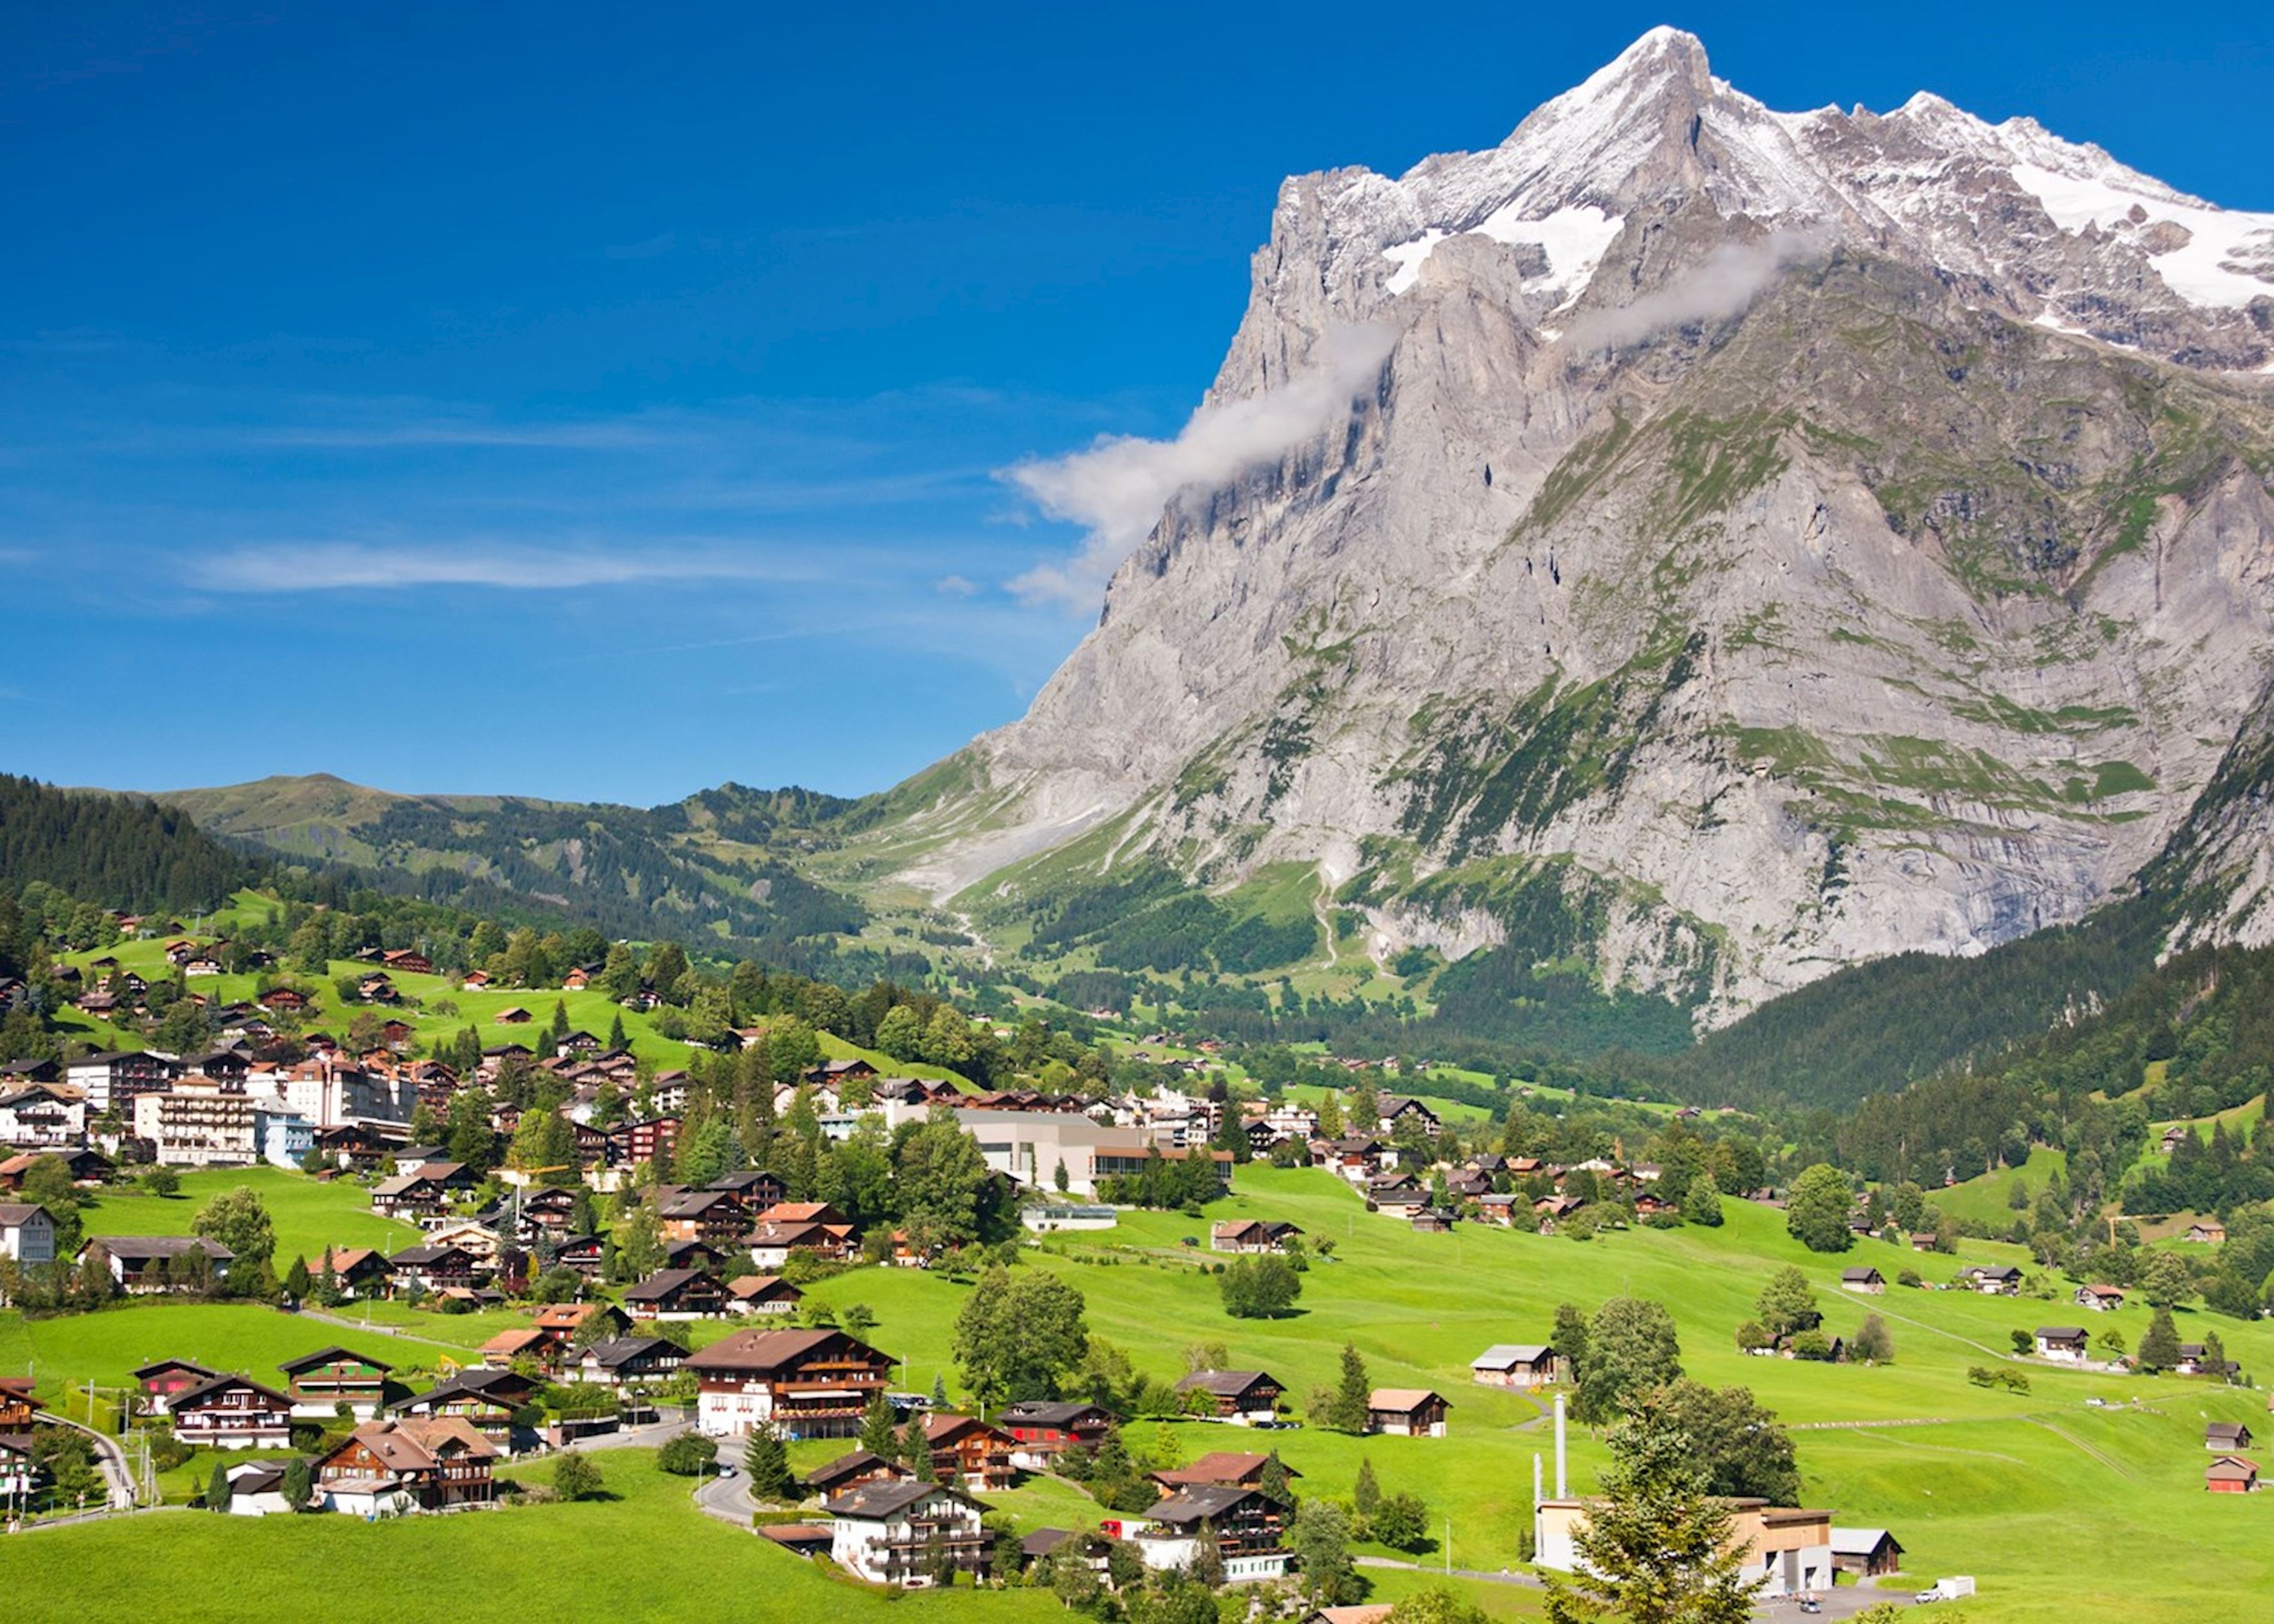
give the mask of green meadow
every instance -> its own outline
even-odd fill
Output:
[[[276,1235],[276,1265],[280,1273],[296,1255],[307,1257],[312,1269],[318,1267],[325,1247],[370,1247],[390,1252],[418,1243],[418,1227],[376,1215],[371,1210],[368,1186],[350,1177],[322,1183],[292,1171],[266,1166],[183,1173],[178,1194],[161,1198],[125,1184],[102,1191],[81,1215],[89,1236],[158,1236],[191,1234],[199,1211],[214,1198],[242,1185],[255,1190],[270,1213]]]
[[[1359,1349],[1377,1385],[1435,1387],[1453,1402],[1451,1435],[1444,1440],[1352,1439],[1306,1426],[1275,1433],[1141,1419],[1127,1429],[1134,1452],[1188,1460],[1211,1448],[1278,1447],[1308,1492],[1346,1496],[1361,1460],[1370,1460],[1385,1490],[1421,1494],[1457,1566],[1493,1570],[1515,1565],[1537,1455],[1552,1475],[1552,1433],[1542,1402],[1472,1384],[1468,1362],[1492,1342],[1545,1340],[1559,1301],[1591,1307],[1622,1291],[1660,1299],[1675,1312],[1690,1373],[1713,1385],[1746,1384],[1795,1429],[1808,1503],[1831,1507],[1841,1524],[1888,1526],[1909,1550],[1909,1575],[1973,1574],[1984,1593],[1955,1615],[1979,1621],[2106,1616],[2151,1621],[2233,1617],[2233,1598],[2274,1584],[2263,1527],[2274,1497],[2209,1497],[2201,1487],[2206,1419],[2265,1421],[2263,1394],[2187,1380],[2070,1372],[2009,1358],[2010,1332],[2082,1317],[2069,1302],[1891,1287],[1876,1298],[1840,1290],[1841,1267],[1870,1262],[1891,1280],[1906,1266],[1944,1283],[1964,1261],[2022,1261],[2016,1248],[1975,1242],[1955,1257],[1919,1256],[1873,1239],[1837,1258],[1810,1255],[1784,1233],[1781,1213],[1727,1199],[1724,1229],[1611,1231],[1589,1243],[1474,1227],[1425,1237],[1363,1207],[1330,1174],[1248,1167],[1207,1218],[1132,1212],[1116,1231],[1055,1237],[1027,1255],[1081,1287],[1092,1328],[1154,1374],[1181,1374],[1190,1345],[1222,1342],[1234,1365],[1270,1370],[1299,1414],[1313,1387],[1332,1382],[1344,1342]],[[184,1515],[39,1535],[11,1548],[45,1561],[102,1560],[93,1546],[127,1541],[146,1561],[112,1567],[215,1575],[213,1601],[253,1619],[301,1617],[304,1582],[358,1608],[363,1568],[445,1565],[471,1619],[573,1595],[580,1609],[677,1619],[745,1570],[764,1578],[764,1617],[813,1600],[821,1575],[702,1517],[683,1503],[685,1488],[624,1452],[606,1458],[621,1500],[373,1529],[323,1518],[246,1525]],[[30,1324],[0,1314],[0,1366],[36,1365],[43,1387],[90,1378],[107,1384],[162,1353],[269,1373],[279,1359],[335,1341],[400,1363],[440,1364],[447,1350],[238,1305],[153,1304]],[[921,1391],[943,1374],[953,1391],[952,1327],[970,1288],[936,1272],[864,1268],[816,1284],[808,1296],[839,1308],[862,1302],[877,1316],[871,1340],[902,1362],[898,1382]],[[1298,1312],[1274,1321],[1235,1321],[1224,1312],[1203,1244],[1210,1221],[1247,1214],[1290,1219],[1336,1249],[1308,1269]],[[1813,1365],[1740,1355],[1732,1336],[1772,1268],[1790,1261],[1809,1272],[1832,1330],[1848,1335],[1873,1310],[1893,1327],[1898,1357],[1884,1367]],[[1094,1521],[1098,1509],[1069,1484],[1039,1478],[996,1499],[1022,1528]],[[458,1320],[380,1304],[373,1321],[469,1348],[516,1315]],[[2274,1327],[2181,1312],[2183,1337],[2215,1327],[2248,1372],[2274,1368]],[[635,1601],[624,1597],[621,1540],[674,1554],[650,1569]],[[1590,1491],[1605,1456],[1600,1439],[1571,1428],[1571,1486]],[[1478,1584],[1477,1596],[1502,1616],[1528,1616],[1535,1593]],[[2025,1370],[2029,1394],[1972,1386],[1969,1366]],[[2136,1344],[2148,1312],[2129,1309],[2091,1320]],[[2118,1528],[2158,1553],[2152,1579],[2114,1547]],[[983,1605],[1021,1618],[1038,1598],[1017,1594]],[[798,1445],[795,1463],[809,1467],[847,1446]],[[1420,1580],[1371,1570],[1389,1596]],[[126,1579],[116,1616],[147,1604]],[[274,1579],[237,1592],[237,1575]]]

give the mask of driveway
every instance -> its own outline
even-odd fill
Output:
[[[706,1477],[696,1488],[694,1497],[697,1506],[705,1514],[748,1531],[752,1529],[751,1515],[754,1508],[746,1492],[744,1480],[738,1472],[730,1477]]]

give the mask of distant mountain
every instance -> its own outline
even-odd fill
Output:
[[[1347,978],[1406,964],[1438,1004],[1517,1038],[1577,979],[1606,1006],[1655,1001],[1680,1030],[1713,1027],[1843,967],[1908,952],[1960,958],[2087,917],[2163,854],[2255,721],[2274,662],[2274,217],[2225,212],[2022,119],[1992,126],[1930,95],[1893,111],[1775,113],[1713,77],[1697,39],[1660,28],[1487,152],[1433,157],[1397,179],[1351,169],[1287,181],[1231,353],[1186,440],[1193,475],[1112,578],[1099,623],[1020,720],[878,802],[859,838],[995,942],[1060,965]],[[2268,875],[2263,793],[2197,831],[2191,934],[2274,931]]]
[[[758,791],[731,784],[651,809],[510,797],[401,795],[316,775],[271,778],[237,786],[167,792],[160,799],[187,812],[203,828],[245,848],[308,864],[359,871],[390,890],[486,911],[522,905],[559,911],[614,936],[746,944],[769,948],[777,962],[807,962],[837,936],[859,933],[868,914],[855,898],[805,879],[791,861],[833,841],[825,826],[851,803],[802,790]]]

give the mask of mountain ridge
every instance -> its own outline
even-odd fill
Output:
[[[1712,1026],[1846,963],[1911,949],[1971,954],[2120,897],[2208,783],[2274,648],[2266,567],[2274,218],[2218,211],[2022,119],[1993,127],[1924,96],[1890,114],[1774,114],[1713,78],[1692,37],[1657,30],[1487,153],[1433,156],[1397,179],[1345,169],[1286,183],[1239,333],[1187,437],[1227,407],[1277,400],[1317,374],[1330,336],[1372,324],[1395,339],[1348,405],[1219,485],[1180,490],[1112,578],[1099,623],[1018,723],[983,736],[935,776],[950,788],[903,820],[926,838],[900,877],[986,923],[1033,911],[1020,868],[1078,851],[1091,876],[1150,861],[1221,891],[1276,863],[1307,862],[1364,926],[1377,962],[1409,947],[1591,959],[1602,988],[1664,996]]]

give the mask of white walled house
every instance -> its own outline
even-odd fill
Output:
[[[56,1255],[56,1236],[53,1220],[43,1207],[34,1204],[0,1203],[0,1254],[26,1267],[52,1262]]]
[[[924,1483],[887,1480],[862,1483],[829,1502],[832,1560],[847,1571],[868,1582],[918,1588],[932,1584],[931,1570],[942,1558],[961,1573],[975,1575],[984,1571],[993,1539],[981,1523],[987,1507],[958,1490]]]

